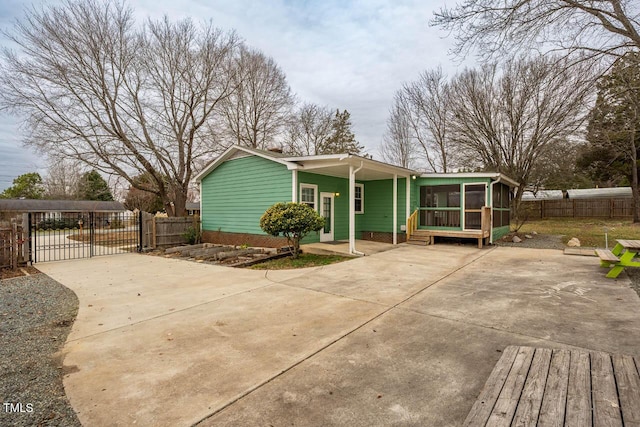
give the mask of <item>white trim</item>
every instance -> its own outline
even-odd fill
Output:
[[[405,215],[406,213],[406,218],[407,220],[412,213],[411,210],[411,179],[410,177],[406,177],[406,210]]]
[[[505,175],[500,173],[490,172],[471,172],[469,173],[425,173],[418,176],[421,178],[476,178],[480,179],[483,178],[496,179],[500,180],[504,183],[508,184],[512,187],[519,187],[519,183]]]
[[[292,196],[291,201],[295,203],[296,201],[297,203],[297,189],[298,185],[297,180],[298,182],[298,177],[297,170],[292,170]]]
[[[305,188],[312,188],[314,191],[314,209],[318,212],[320,212],[318,202],[318,186],[314,184],[302,183],[299,184],[300,192],[299,203],[305,203],[301,200],[302,194],[302,189]]]
[[[486,206],[488,193],[488,186],[486,182],[469,182],[467,183],[462,183],[461,200],[461,210],[462,208],[461,217],[461,226],[463,231],[473,231],[478,229],[467,229],[466,226],[465,213],[466,215],[466,185],[483,185],[485,194],[484,199],[483,206]]]
[[[394,173],[393,178],[393,221],[393,244],[397,246],[397,230],[398,226],[397,215],[398,207],[397,198],[398,194],[397,193],[398,175]]]
[[[334,227],[335,221],[334,222],[335,214],[335,202],[334,193],[326,192],[322,192],[319,199],[321,206],[319,212],[323,217],[324,202],[323,198],[327,197],[331,199],[330,216],[330,233],[326,234],[324,233],[324,229],[320,229],[320,241],[322,242],[335,241]]]
[[[356,170],[352,164],[349,164],[349,188],[348,192],[349,202],[349,245],[350,253],[356,255],[366,255],[355,248],[355,202],[354,198],[355,178],[357,172],[363,168],[364,162],[361,162],[361,164]]]
[[[365,211],[364,206],[364,184],[362,183],[355,183],[354,186],[354,213],[357,214],[364,214]],[[355,210],[355,187],[360,187],[360,192],[361,198],[360,196],[361,204],[361,211]]]

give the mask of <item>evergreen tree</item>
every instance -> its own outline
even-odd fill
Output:
[[[337,108],[335,115],[332,120],[332,125],[331,133],[322,150],[319,154],[344,153],[359,154],[363,151],[364,147],[357,142],[354,134],[351,129],[352,125],[350,118],[350,114],[346,109],[341,112]]]
[[[96,170],[92,170],[83,174],[78,183],[78,199],[83,200],[108,201],[114,200],[111,192],[106,181],[102,177]]]
[[[640,222],[640,195],[638,187],[638,151],[640,147],[640,54],[634,52],[626,55],[617,60],[609,73],[601,78],[598,85],[598,94],[595,106],[590,113],[587,136],[589,146],[578,161],[584,167],[589,171],[594,179],[620,180],[620,177],[626,177],[631,185],[634,199],[634,222]]]
[[[15,198],[38,199],[42,199],[44,195],[44,188],[41,176],[35,172],[31,172],[19,176],[13,180],[13,185],[5,190],[0,194],[0,198],[8,199]]]

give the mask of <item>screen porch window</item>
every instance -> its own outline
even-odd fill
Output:
[[[512,196],[509,186],[499,183],[494,185],[493,194],[493,227],[499,227],[508,226],[510,223],[510,203]]]
[[[317,189],[316,185],[302,184],[300,194],[300,203],[306,204],[313,209],[316,210],[317,205],[316,203]]]
[[[364,188],[363,184],[355,184],[354,192],[355,212],[356,214],[360,214],[364,213],[364,201],[363,196],[364,192]]]
[[[420,212],[419,214],[421,226],[434,227],[459,228],[461,225],[460,209],[461,203],[461,184],[450,184],[448,185],[420,186]]]

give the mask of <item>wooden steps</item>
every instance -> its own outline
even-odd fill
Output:
[[[436,237],[466,238],[477,239],[479,248],[482,248],[483,244],[483,240],[488,239],[490,234],[489,231],[475,230],[469,230],[465,231],[461,230],[436,230],[432,229],[430,230],[420,229],[414,231],[407,243],[417,245],[423,245],[434,244]]]

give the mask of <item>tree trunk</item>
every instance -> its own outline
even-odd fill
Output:
[[[187,216],[186,206],[187,196],[186,191],[181,191],[181,189],[176,189],[174,198],[173,203],[174,203],[173,208],[173,216],[178,217],[182,217]]]

